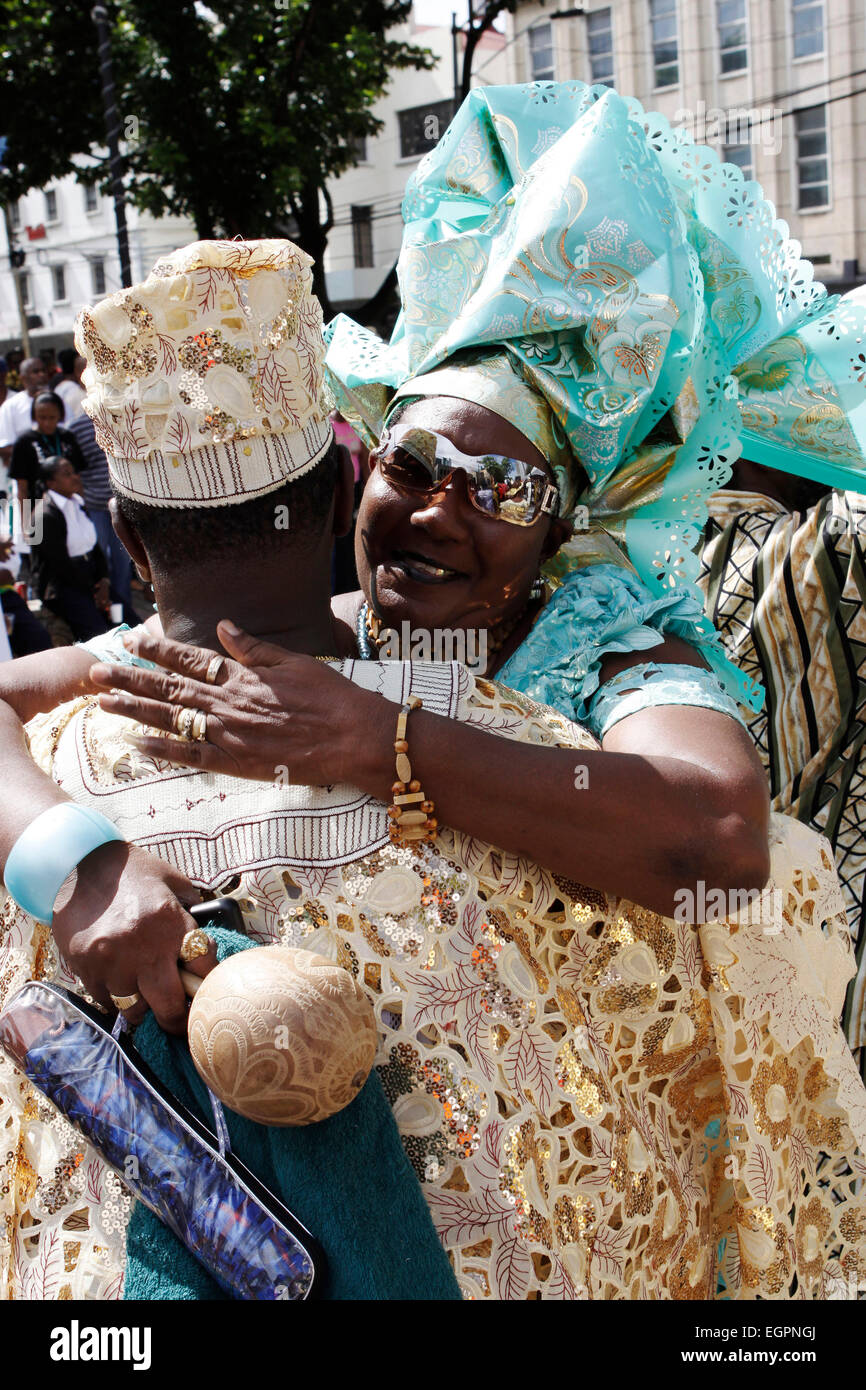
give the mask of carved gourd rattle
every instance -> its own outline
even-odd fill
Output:
[[[371,1070],[378,1045],[373,1007],[352,974],[326,957],[303,950],[274,945],[246,949],[222,961],[204,979],[182,969],[183,986],[192,1000],[188,1018],[189,1047],[195,1066],[205,1083],[224,1105],[249,1119],[266,1125],[299,1126],[322,1120],[346,1107],[360,1091]]]

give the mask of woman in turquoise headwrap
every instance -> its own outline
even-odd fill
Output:
[[[563,873],[671,913],[681,888],[699,879],[721,888],[759,887],[766,872],[767,791],[735,704],[758,707],[762,694],[726,658],[692,585],[706,498],[726,480],[739,448],[738,373],[746,391],[777,390],[782,370],[755,366],[796,331],[805,337],[833,317],[833,307],[754,183],[657,117],[608,90],[567,83],[475,91],[408,183],[400,276],[403,312],[388,346],[341,315],[329,328],[329,378],[339,409],[379,453],[358,521],[359,570],[366,592],[338,604],[335,649],[350,652],[356,620],[360,654],[372,656],[385,628],[482,628],[492,655],[486,673],[594,728],[604,749],[580,768],[566,767],[560,753],[538,750],[534,767],[517,769],[494,740],[421,713],[413,719],[413,748],[443,820],[529,854]],[[226,746],[174,747],[179,763],[197,758],[254,777],[271,776],[274,763],[303,768],[303,781],[343,779],[386,796],[391,733],[387,706],[377,726],[365,705],[363,739],[349,695],[293,659],[226,633],[226,648],[244,664],[259,664],[272,698],[260,727],[225,712]],[[846,402],[833,406],[833,463],[861,461]],[[318,749],[292,747],[292,712],[313,706],[323,725]],[[762,399],[745,421],[774,448],[785,419]],[[177,669],[182,653],[145,636],[139,652]],[[544,501],[532,467],[556,486],[547,510],[527,521],[526,497]],[[545,607],[534,594],[540,571],[554,591]]]

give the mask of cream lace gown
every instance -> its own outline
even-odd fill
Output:
[[[697,928],[594,892],[464,834],[443,830],[436,843],[397,849],[388,842],[385,808],[352,788],[273,787],[167,767],[143,758],[125,741],[128,726],[85,698],[30,724],[32,754],[75,799],[97,804],[129,839],[151,848],[214,892],[232,881],[252,938],[322,951],[352,971],[370,995],[381,1030],[377,1067],[438,1231],[467,1298],[817,1298],[853,1296],[866,1276],[866,1212],[860,1192],[866,1172],[866,1094],[837,1022],[853,961],[839,886],[826,843],[804,826],[777,816],[772,826],[772,878],[760,922],[732,919]],[[0,1065],[3,1290],[8,1298],[119,1298],[131,1197],[93,1151],[4,1060]],[[596,746],[590,735],[551,712],[455,668],[345,662],[344,674],[399,701],[418,693],[426,706],[515,740],[582,750]],[[0,940],[1,998],[29,977],[74,984],[45,930],[7,901]]]

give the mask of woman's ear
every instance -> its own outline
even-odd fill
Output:
[[[546,539],[542,547],[541,558],[542,562],[546,561],[551,558],[572,535],[574,530],[572,522],[564,518],[556,518],[551,522]]]
[[[351,454],[345,446],[337,444],[338,468],[335,490],[334,521],[333,528],[334,535],[339,538],[348,534],[351,529],[354,510],[354,467]]]
[[[147,554],[143,544],[134,528],[125,518],[116,498],[112,498],[109,503],[109,510],[114,530],[132,559],[140,578],[147,583],[151,583],[151,573]]]

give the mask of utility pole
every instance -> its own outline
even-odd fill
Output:
[[[96,5],[90,13],[97,31],[99,60],[111,176],[111,187],[115,210],[116,232],[122,285],[127,288],[132,285],[130,258],[125,209],[125,192],[122,179],[123,167],[119,146],[120,120],[116,104],[107,9],[102,5]]]
[[[459,105],[461,97],[458,58],[458,44],[457,37],[461,30],[457,23],[457,12],[452,12],[451,32],[452,42],[452,56],[454,103],[455,112]]]
[[[8,205],[4,204],[3,209],[4,222],[9,253],[10,266],[18,309],[21,330],[22,346],[25,358],[29,358],[31,354],[29,334],[27,324],[27,317],[21,280],[24,253],[14,246],[14,235]]]

